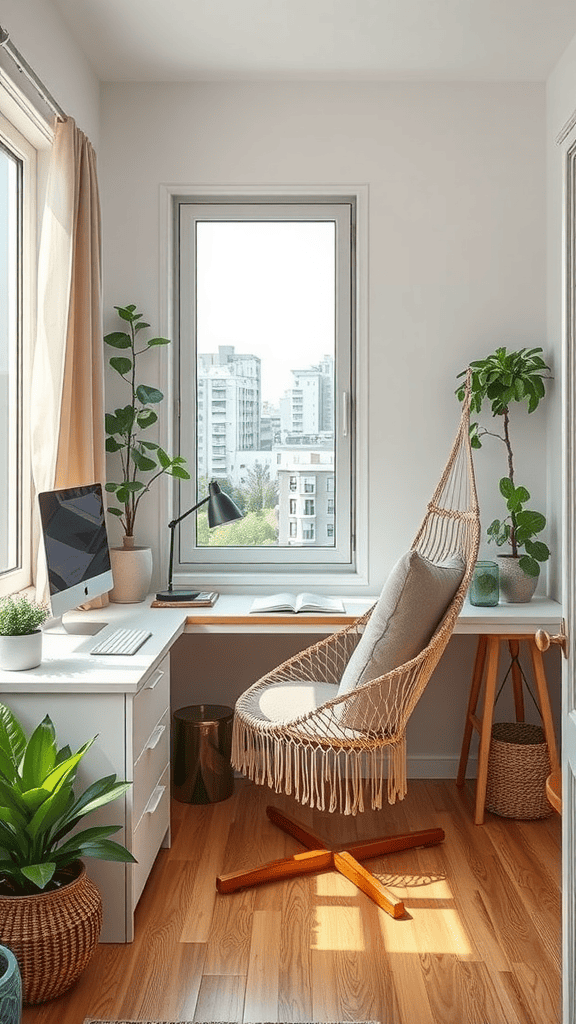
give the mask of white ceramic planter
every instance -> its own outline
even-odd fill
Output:
[[[135,546],[131,547],[125,546],[121,548],[111,548],[110,552],[112,573],[114,582],[114,586],[109,595],[111,601],[118,603],[138,603],[143,601],[149,593],[152,575],[152,553],[150,548]]]
[[[10,671],[20,671],[34,668],[40,665],[42,658],[42,632],[38,630],[30,634],[11,636],[0,635],[0,668]]]
[[[519,565],[519,558],[511,555],[498,555],[500,597],[507,603],[528,603],[534,595],[538,581],[538,577],[530,577],[525,574]]]

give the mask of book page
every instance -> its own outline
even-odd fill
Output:
[[[276,594],[255,598],[250,609],[250,613],[259,612],[288,611],[294,612],[297,598],[296,595],[288,593],[280,593]]]
[[[310,593],[300,593],[296,601],[295,606],[295,612],[337,612],[344,613],[345,609],[341,600]]]

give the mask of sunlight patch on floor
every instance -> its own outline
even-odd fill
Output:
[[[435,908],[411,907],[406,900],[406,917],[395,920],[381,910],[379,914],[380,925],[386,950],[391,953],[452,954],[462,957],[472,955],[473,951],[465,929],[456,910],[452,908]]]
[[[316,876],[316,892],[319,897],[353,897],[358,895],[358,890],[354,883],[342,875],[334,871],[335,872],[327,872],[320,875]]]
[[[364,951],[365,947],[360,907],[332,906],[318,906],[315,910],[315,918],[314,935],[312,941],[312,948],[318,950]]]

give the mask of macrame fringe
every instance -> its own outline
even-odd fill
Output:
[[[383,806],[385,771],[387,766],[387,799],[390,804],[403,799],[407,792],[406,769],[406,745],[403,735],[394,743],[387,744],[387,758],[381,749],[336,751],[298,742],[287,742],[286,737],[263,733],[236,718],[234,728],[232,750],[232,763],[234,768],[240,771],[258,785],[266,785],[277,793],[292,795],[299,802],[312,808],[351,815],[363,812],[365,808],[365,791],[369,786],[371,810],[380,810]]]

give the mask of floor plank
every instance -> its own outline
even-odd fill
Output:
[[[560,1017],[560,817],[523,823],[487,814],[484,826],[473,825],[473,783],[459,790],[451,780],[411,781],[405,802],[347,819],[308,809],[240,780],[231,799],[211,806],[173,805],[173,847],[160,852],[136,912],[136,940],[130,945],[100,945],[92,961],[71,992],[49,1003],[24,1009],[23,1024],[80,1024],[84,1017],[242,1021],[376,1020],[399,1024],[557,1024]],[[402,852],[366,863],[406,904],[406,918],[394,921],[336,872],[296,879],[222,897],[215,892],[216,872],[237,870],[298,851],[298,843],[275,828],[264,815],[267,802],[275,804],[332,844],[438,825],[445,829],[446,841],[439,846]]]

